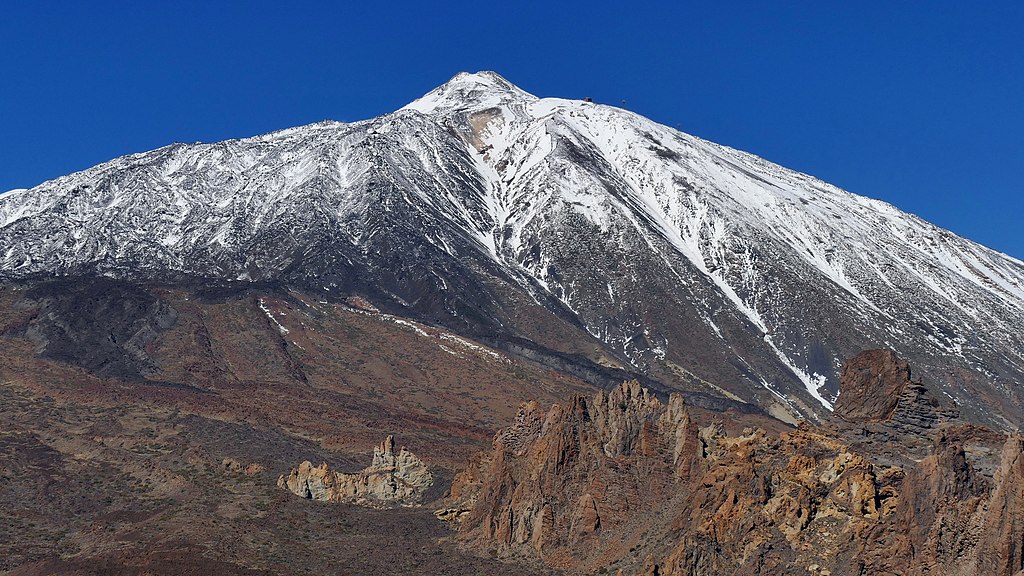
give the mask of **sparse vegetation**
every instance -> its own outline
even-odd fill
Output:
[[[160,369],[160,382],[183,382],[183,387],[98,375],[73,364],[37,357],[35,344],[17,331],[0,334],[0,363],[20,379],[0,382],[0,572],[34,561],[57,562],[55,572],[70,572],[75,566],[101,571],[124,565],[155,573],[372,573],[521,574],[530,572],[438,542],[449,534],[427,508],[384,511],[310,503],[275,488],[276,480],[287,464],[310,458],[359,469],[368,456],[360,452],[388,431],[398,431],[448,478],[468,456],[490,441],[490,427],[509,416],[519,402],[535,395],[534,382],[543,381],[547,389],[563,385],[523,369],[531,378],[520,383],[506,373],[490,374],[487,363],[444,355],[439,364],[436,344],[394,324],[365,315],[342,312],[303,318],[309,350],[321,351],[315,365],[297,365],[298,372],[279,368],[291,361],[276,347],[266,347],[266,326],[259,323],[261,312],[236,299],[202,303],[175,292],[156,292],[176,309],[177,323],[146,349]],[[267,468],[252,476],[223,469],[225,457]],[[0,327],[16,307],[11,304],[23,295],[0,290]],[[496,393],[478,394],[479,381],[496,388]],[[298,306],[283,321],[295,319],[302,311]]]

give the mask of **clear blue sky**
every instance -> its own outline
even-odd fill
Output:
[[[380,2],[224,2],[58,2],[14,0],[0,8],[0,190],[27,186],[122,155],[181,141],[208,141],[245,136],[323,119],[358,120],[395,110],[462,70],[494,70],[537,96],[586,97],[627,107],[663,123],[809,173],[857,193],[884,200],[994,248],[1024,259],[1024,178],[1024,3],[1016,2],[625,2],[590,1],[559,5],[547,2]]]

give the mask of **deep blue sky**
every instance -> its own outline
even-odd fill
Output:
[[[1024,2],[667,2],[659,4],[596,0],[557,6],[549,2],[382,2],[377,9],[368,2],[165,2],[97,2],[6,2],[0,10],[0,190],[27,186],[122,155],[181,141],[208,141],[245,136],[323,119],[358,120],[395,110],[461,71],[491,69],[538,96],[585,97],[627,107],[660,122],[809,173],[857,193],[883,199],[935,223],[1017,257],[1024,257],[1021,217],[1024,213]]]

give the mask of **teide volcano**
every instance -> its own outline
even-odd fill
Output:
[[[506,351],[603,385],[626,373],[645,375],[647,385],[703,393],[759,406],[778,417],[823,419],[835,402],[841,361],[868,347],[896,348],[960,405],[964,416],[1005,428],[1021,421],[1024,410],[1019,384],[1024,378],[1024,263],[957,236],[877,200],[864,198],[742,152],[701,140],[620,109],[589,102],[534,97],[491,72],[462,74],[394,113],[356,123],[323,122],[249,138],[206,144],[178,144],[117,159],[25,190],[0,195],[0,259],[3,277],[12,282],[98,275],[168,285],[272,283],[334,299],[357,295],[392,313],[450,329]]]

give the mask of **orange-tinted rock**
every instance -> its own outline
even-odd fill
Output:
[[[232,458],[225,458],[222,462],[222,467],[225,472],[236,474],[243,474],[250,477],[262,473],[265,469],[264,465],[257,463],[251,463],[247,465],[244,465],[240,462]]]
[[[597,507],[597,502],[591,494],[585,493],[580,499],[573,514],[573,518],[570,532],[572,540],[577,540],[589,534],[597,532],[601,527],[600,516]],[[545,509],[550,510],[550,505]]]
[[[1000,467],[994,478],[995,487],[991,497],[988,501],[987,511],[981,525],[982,529],[977,552],[979,574],[1017,574],[1024,569],[1024,438],[1019,433],[1008,438],[1003,448]]]
[[[611,391],[542,410],[535,404],[524,406],[512,427],[496,435],[492,452],[477,459],[456,481],[450,494],[461,511],[457,524],[464,537],[496,549],[500,554],[536,556],[550,565],[575,571],[662,575],[725,574],[732,576],[800,573],[833,576],[861,574],[986,574],[1016,576],[1024,561],[1024,441],[1018,435],[1006,442],[998,469],[991,480],[976,468],[995,435],[990,431],[948,424],[949,411],[926,426],[913,428],[915,453],[923,446],[932,453],[916,464],[910,456],[893,465],[889,454],[879,462],[849,446],[842,428],[801,427],[777,434],[753,428],[729,435],[719,423],[698,428],[678,396],[663,404],[631,382]],[[882,379],[874,384],[892,392],[896,403],[862,404],[855,417],[888,419],[883,427],[897,439],[904,407],[929,410],[931,394],[909,378],[909,369],[889,354],[879,353]]]
[[[557,564],[570,563],[574,546],[585,548],[585,556],[597,558],[612,557],[629,551],[625,542],[608,543],[602,536],[606,531],[617,534],[625,527],[643,523],[638,511],[658,505],[680,475],[678,470],[689,470],[688,458],[692,457],[697,438],[680,398],[670,400],[671,411],[635,382],[628,382],[612,391],[598,393],[592,398],[577,397],[565,406],[555,405],[545,412],[537,404],[524,405],[513,425],[495,436],[494,449],[484,462],[477,461],[455,479],[451,492],[453,500],[473,508],[460,521],[463,530],[510,553],[526,545]]]

